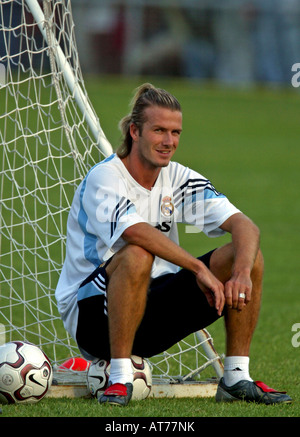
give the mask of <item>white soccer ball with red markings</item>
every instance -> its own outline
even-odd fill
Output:
[[[144,359],[138,356],[132,355],[131,358],[134,375],[132,400],[142,400],[147,398],[151,392],[152,384],[152,372],[149,363]],[[107,387],[110,373],[110,365],[109,361],[103,360],[100,359],[92,363],[89,368],[87,375],[87,382],[88,388],[92,396],[97,398],[102,395]]]
[[[52,383],[53,375],[53,371],[49,360],[40,348],[30,343],[19,341],[13,341],[0,346],[0,403],[34,403],[40,401],[47,393]]]

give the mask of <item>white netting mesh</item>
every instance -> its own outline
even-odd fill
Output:
[[[0,31],[1,63],[5,69],[1,91],[0,129],[1,157],[0,194],[1,198],[0,213],[1,276],[0,321],[6,328],[6,338],[24,338],[42,346],[55,361],[62,356],[68,356],[73,346],[65,332],[59,319],[54,298],[54,291],[65,254],[65,229],[68,212],[75,188],[91,166],[100,159],[100,151],[89,131],[84,117],[70,91],[64,75],[51,55],[58,42],[71,68],[76,82],[85,90],[77,54],[70,3],[66,1],[44,2],[46,14],[49,18],[48,25],[53,37],[53,47],[49,48],[24,1],[0,1]],[[67,350],[58,352],[60,347]]]

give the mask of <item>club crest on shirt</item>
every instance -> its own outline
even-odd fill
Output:
[[[171,197],[167,196],[165,196],[162,200],[161,207],[161,211],[163,216],[168,218],[171,217],[174,212],[174,205],[173,205]]]

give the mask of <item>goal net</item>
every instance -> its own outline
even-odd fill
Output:
[[[75,189],[92,165],[111,153],[112,149],[101,128],[100,123],[87,94],[79,62],[70,1],[0,0],[0,128],[1,158],[0,181],[0,341],[25,340],[40,346],[55,365],[79,354],[77,346],[64,329],[58,313],[54,293],[65,255],[67,217]],[[220,359],[212,347],[210,336],[204,330],[177,345],[174,350],[153,359],[153,375],[167,380],[193,378],[210,363],[214,365],[218,377],[222,371]]]

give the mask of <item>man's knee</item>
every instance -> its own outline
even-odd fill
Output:
[[[141,247],[136,245],[128,244],[115,254],[111,262],[108,266],[106,270],[109,278],[117,268],[123,268],[128,275],[132,274],[136,276],[141,275],[150,275],[151,270],[154,259],[154,257],[152,254]]]
[[[148,271],[151,270],[154,259],[154,256],[149,252],[141,247],[136,245],[128,244],[125,250],[123,255],[123,259],[125,259],[127,264],[135,271],[139,271],[143,272],[144,270]]]
[[[234,251],[232,243],[229,243],[221,247],[220,247],[213,252],[210,261],[210,269],[215,276],[223,283],[230,279],[232,272],[232,268],[234,261]]]
[[[229,280],[232,274],[232,269],[234,262],[235,257],[233,245],[231,242],[215,250],[212,255],[210,263],[210,268],[216,276],[220,280],[224,283]],[[262,279],[264,268],[264,262],[263,255],[261,249],[259,249],[253,266],[251,275],[253,278],[257,278]]]

